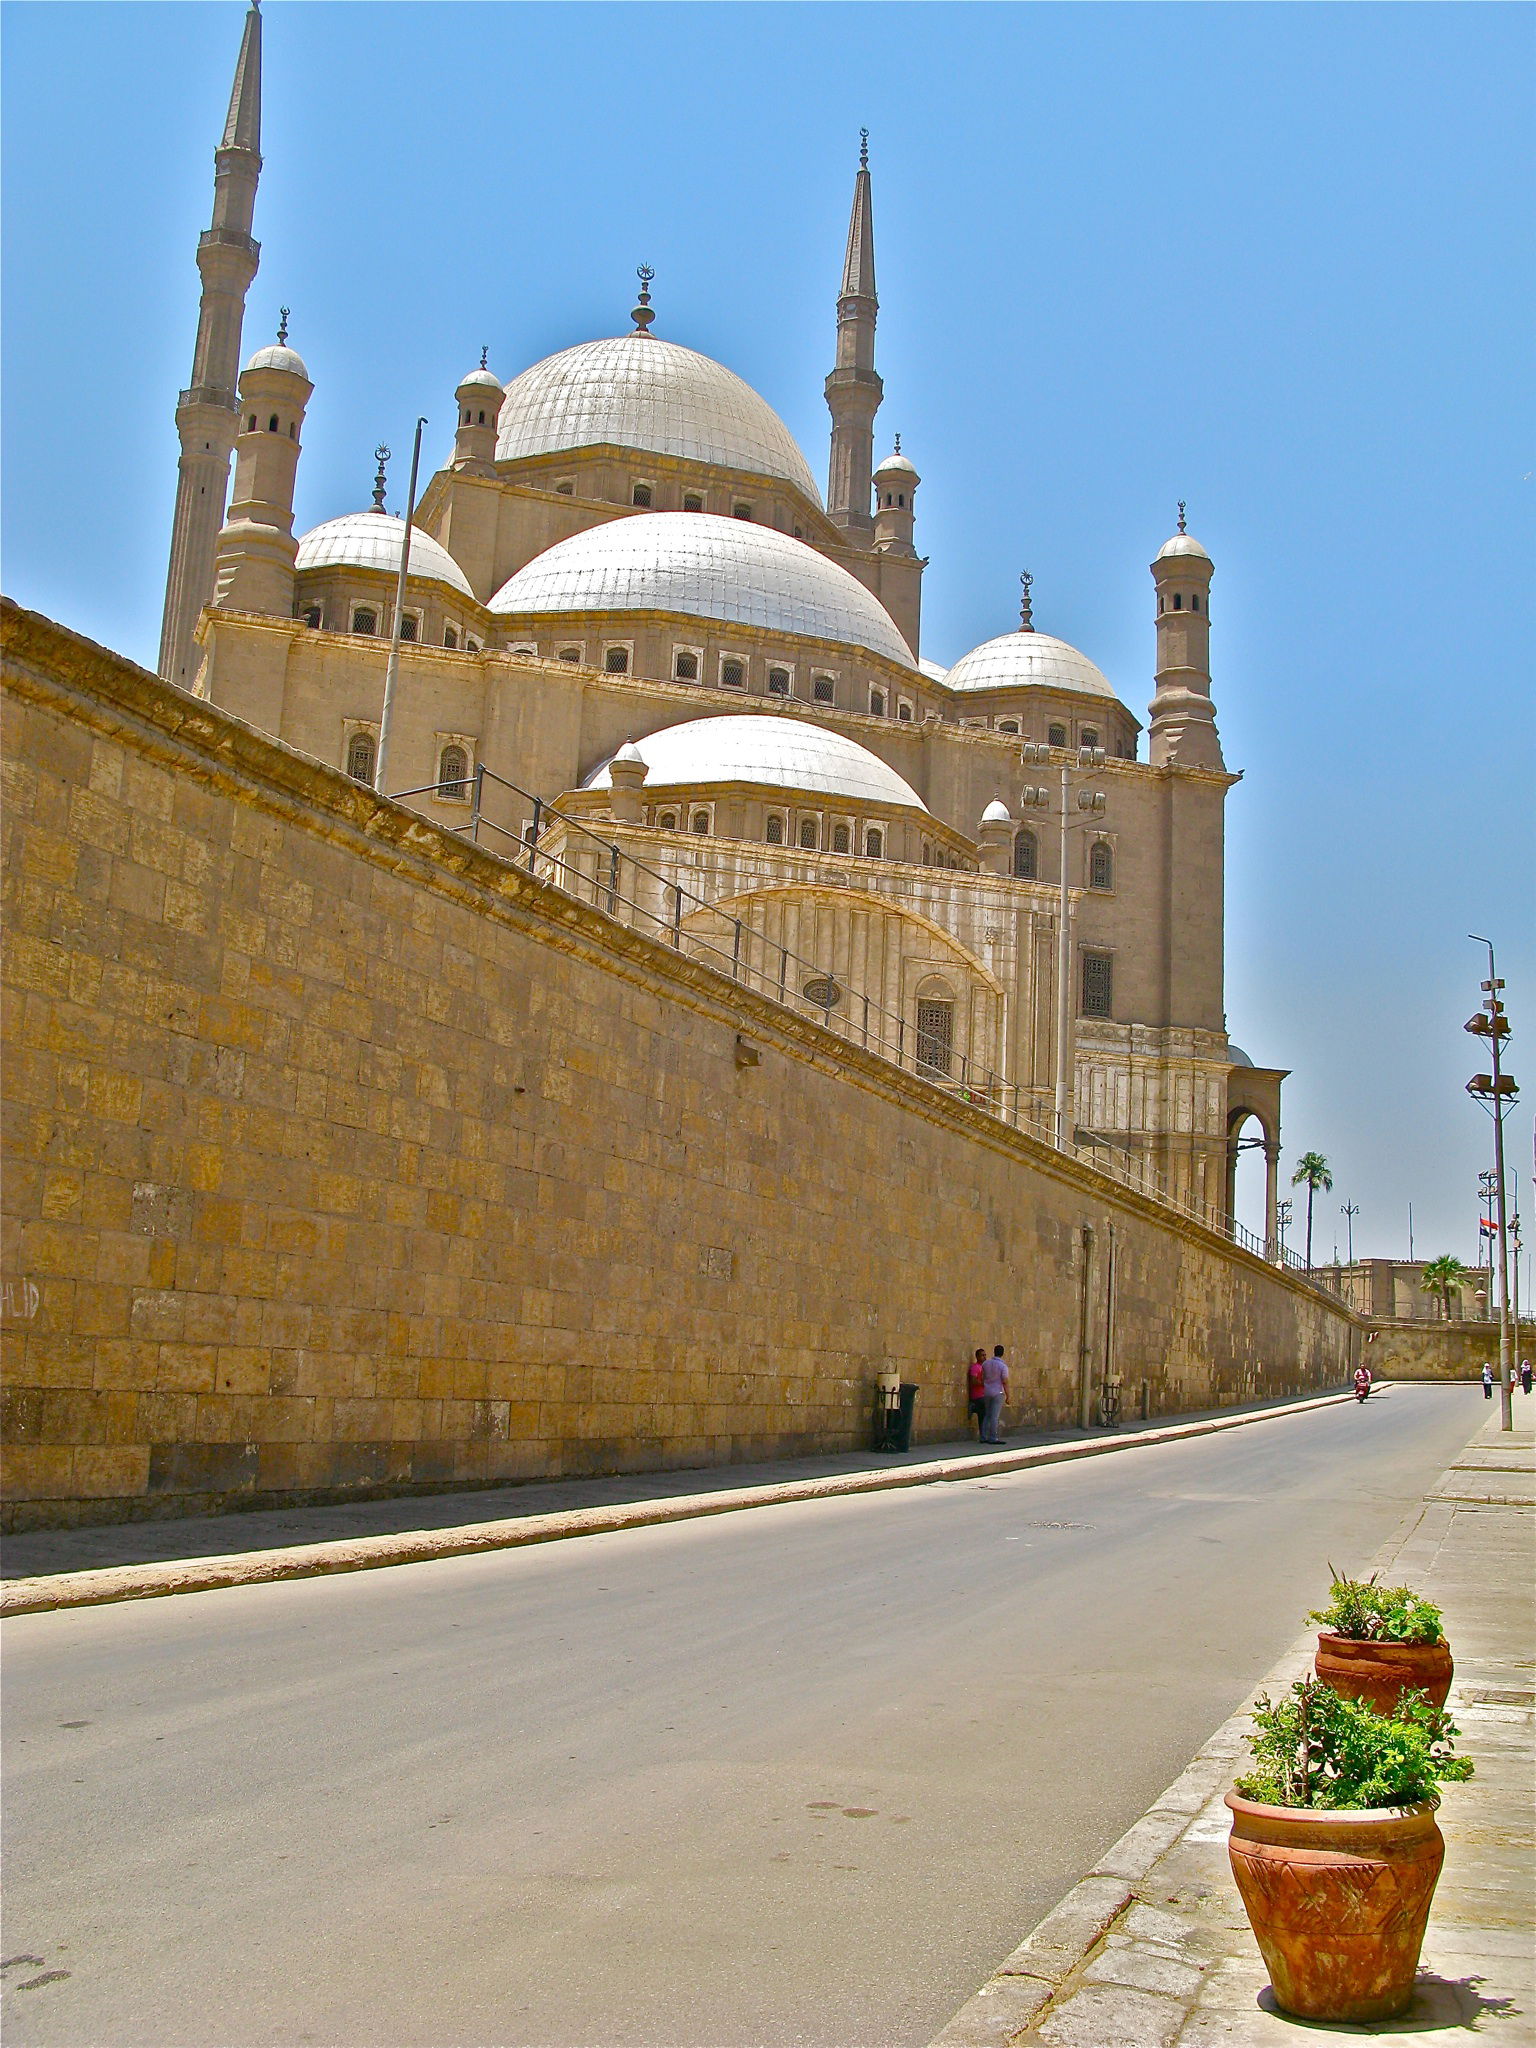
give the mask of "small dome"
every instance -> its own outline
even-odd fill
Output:
[[[331,520],[312,529],[298,539],[296,572],[332,567],[356,567],[398,574],[403,521],[397,516],[367,510]],[[413,579],[439,582],[473,601],[474,593],[461,569],[440,543],[420,529],[412,527],[408,576]]]
[[[766,713],[701,718],[658,731],[637,742],[636,750],[648,766],[650,785],[697,787],[710,784],[739,783],[927,811],[921,799],[905,780],[868,750],[843,735],[793,718]],[[590,775],[584,787],[597,790],[611,787],[607,762]]]
[[[961,657],[943,677],[948,687],[960,692],[1028,687],[1114,699],[1116,694],[1105,676],[1086,656],[1059,639],[1043,633],[1019,631],[994,638]]]
[[[255,352],[245,366],[245,371],[276,370],[310,381],[306,365],[297,352],[283,344],[275,343],[266,346]]]
[[[897,450],[885,457],[874,472],[875,476],[891,474],[902,474],[916,481],[920,481],[919,473],[906,455]]]
[[[1228,1051],[1230,1063],[1235,1066],[1252,1068],[1254,1063],[1250,1056],[1238,1046],[1229,1041]]]
[[[821,498],[805,458],[784,422],[756,392],[733,372],[701,354],[649,334],[633,332],[620,337],[579,344],[529,367],[507,385],[496,451],[497,461],[513,461],[560,451],[607,445],[667,455],[787,482],[818,507]]]
[[[500,395],[503,391],[503,387],[495,375],[487,368],[478,366],[462,378],[456,389],[458,394],[472,388],[491,390]]]
[[[1011,815],[1004,804],[999,800],[994,800],[988,804],[983,812],[981,821],[983,825],[992,824],[1008,824],[1012,822]]]
[[[711,514],[653,512],[616,518],[554,544],[514,574],[490,600],[494,614],[660,612],[754,627],[788,637],[808,637],[856,646],[910,669],[913,659],[889,614],[857,578],[804,542],[755,523]]]
[[[615,761],[627,764],[638,763],[644,767],[646,760],[632,740],[624,743],[612,758]]]
[[[1186,533],[1178,533],[1169,539],[1158,552],[1157,561],[1181,557],[1191,557],[1206,561],[1211,559],[1206,550],[1194,537]]]
[[[924,658],[919,660],[918,667],[921,673],[930,680],[942,682],[946,680],[949,672],[947,668],[928,659]]]

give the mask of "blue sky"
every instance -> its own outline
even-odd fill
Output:
[[[1496,937],[1518,1035],[1510,1057],[1536,1102],[1536,968],[1532,952],[1532,424],[1529,386],[1532,9],[1514,5],[478,5],[268,0],[263,176],[246,348],[270,337],[282,301],[315,381],[299,481],[299,527],[366,503],[376,440],[404,448],[421,411],[435,462],[451,442],[453,384],[486,343],[503,377],[563,344],[625,329],[637,261],[656,265],[657,331],[726,361],[773,402],[824,472],[834,299],[859,126],[872,131],[884,411],[920,468],[926,654],[945,661],[1014,622],[1018,569],[1034,571],[1037,624],[1084,648],[1142,716],[1152,687],[1151,560],[1182,498],[1215,563],[1214,686],[1228,761],[1245,772],[1229,803],[1228,1023],[1256,1059],[1286,1066],[1285,1157],[1321,1149],[1336,1172],[1315,1241],[1331,1251],[1339,1201],[1357,1201],[1356,1252],[1405,1253],[1411,1199],[1417,1251],[1472,1253],[1488,1123],[1464,1095],[1480,961],[1468,930]],[[102,5],[14,0],[4,8],[5,590],[152,666],[176,464],[172,409],[189,367],[198,287],[193,259],[244,9],[221,0]],[[1531,1116],[1510,1121],[1511,1158],[1529,1187]]]

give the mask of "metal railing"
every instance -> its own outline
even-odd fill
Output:
[[[640,860],[567,813],[478,763],[470,781],[424,785],[393,794],[392,802],[423,796],[461,803],[469,792],[470,816],[451,831],[516,868],[629,929],[648,930],[674,950],[912,1074],[944,1093],[1054,1147],[1054,1122],[1039,1089],[1032,1091],[869,996],[845,991],[832,970]],[[1191,1203],[1173,1191],[1155,1167],[1126,1151],[1126,1138],[1076,1128],[1068,1153],[1108,1177],[1333,1294],[1325,1276],[1285,1248],[1271,1245],[1213,1205]],[[488,785],[532,808],[522,827],[510,827],[487,815],[484,801]],[[504,843],[485,844],[482,833]]]

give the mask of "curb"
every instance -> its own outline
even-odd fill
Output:
[[[1353,1400],[1353,1393],[1334,1393],[1264,1410],[1142,1430],[1123,1435],[1003,1453],[997,1457],[936,1460],[895,1470],[846,1474],[465,1525],[447,1530],[412,1531],[187,1560],[112,1567],[14,1580],[0,1588],[0,1616],[11,1616],[426,1562],[589,1535],[609,1533],[782,1504],[993,1476],[1258,1424]]]
[[[1126,1915],[1133,1933],[1137,1916],[1148,1911],[1136,1903],[1136,1889],[1214,1797],[1229,1784],[1247,1747],[1252,1712],[1260,1693],[1278,1694],[1310,1671],[1317,1644],[1316,1627],[1309,1627],[1296,1639],[1158,1799],[1000,1965],[927,2046],[935,2048],[1021,2048],[1038,2037],[1031,2031],[1108,1932]],[[1387,1573],[1413,1541],[1430,1511],[1449,1502],[1427,1492],[1370,1560],[1372,1572]]]

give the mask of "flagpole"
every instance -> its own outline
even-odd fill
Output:
[[[393,707],[397,683],[415,498],[423,429],[427,422],[425,418],[418,418],[405,505],[402,540],[390,647],[386,672],[376,767],[375,790],[382,795],[387,794],[387,778]]]

